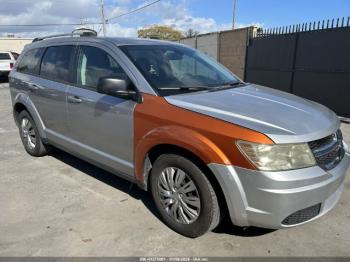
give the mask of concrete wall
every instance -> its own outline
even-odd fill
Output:
[[[255,33],[257,28],[251,27],[247,27],[249,28],[244,28],[233,30],[224,31],[207,34],[199,35],[195,38],[188,38],[180,40],[180,43],[182,43],[198,49],[212,57],[217,60],[225,66],[235,74],[242,79],[244,79],[245,70],[246,56],[247,44],[251,35]]]
[[[19,53],[22,51],[25,45],[31,43],[33,39],[27,38],[13,38],[9,37],[7,38],[0,38],[0,51],[13,51]]]
[[[208,55],[217,60],[218,60],[218,47],[219,33],[210,33],[212,34],[199,35],[197,38],[197,49],[198,49]]]
[[[190,38],[181,39],[179,42],[181,43],[189,46],[193,48],[196,48],[196,38],[194,37]]]
[[[219,61],[225,66],[229,69],[235,74],[242,79],[244,79],[246,58],[246,53],[247,47],[248,37],[251,31],[251,28],[241,28],[243,29],[232,30],[228,31],[220,32],[220,36]]]

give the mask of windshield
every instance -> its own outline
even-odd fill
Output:
[[[233,74],[212,59],[197,51],[186,47],[169,45],[133,45],[131,46],[122,46],[121,48],[124,52],[132,61],[152,87],[161,95],[170,95],[187,92],[191,92],[203,90],[213,90],[218,87],[225,85],[232,86],[240,82]]]

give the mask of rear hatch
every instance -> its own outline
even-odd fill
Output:
[[[12,68],[15,62],[16,61],[12,60],[10,54],[6,52],[0,52],[0,71],[10,71]],[[11,65],[12,63],[12,67]]]

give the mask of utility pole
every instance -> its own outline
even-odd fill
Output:
[[[101,11],[102,21],[103,31],[103,35],[106,36],[106,21],[104,11],[104,0],[101,0]]]
[[[236,18],[236,14],[237,0],[234,0],[233,16],[232,30],[233,29],[235,29]]]

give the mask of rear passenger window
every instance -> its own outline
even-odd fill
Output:
[[[122,79],[126,79],[128,78],[126,74],[117,62],[107,53],[99,48],[87,46],[81,46],[78,59],[77,78],[78,85],[92,88],[96,89],[98,82],[100,78],[111,77]]]
[[[26,51],[26,52],[21,60],[17,66],[17,71],[23,73],[34,74],[38,74],[38,68],[43,51],[43,49],[33,49]]]
[[[11,60],[11,58],[9,54],[7,53],[0,53],[0,60]]]
[[[69,70],[70,64],[71,59],[74,48],[73,46],[56,46],[52,47],[48,47],[44,55],[41,66],[40,75],[46,77],[50,79],[55,80],[66,82],[70,82],[70,74]]]

